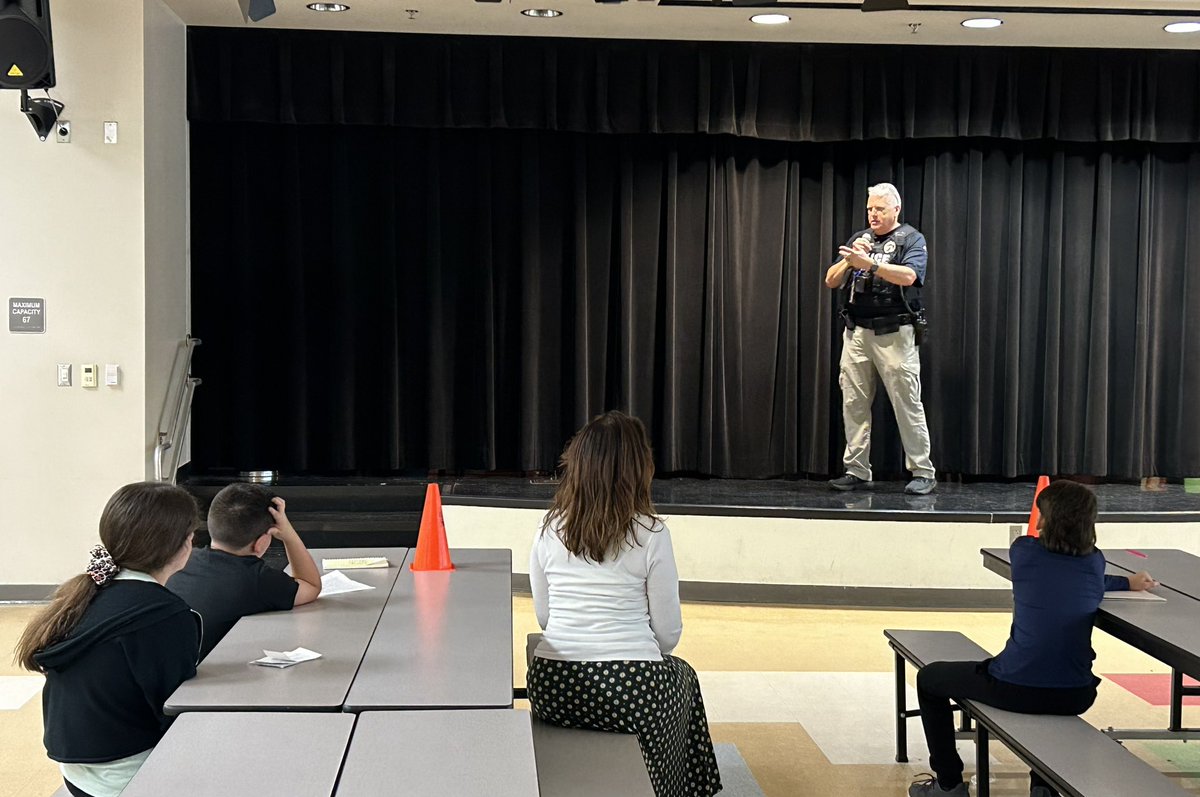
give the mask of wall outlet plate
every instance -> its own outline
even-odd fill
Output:
[[[71,139],[71,121],[59,120],[55,126],[55,135],[57,143],[70,143]]]

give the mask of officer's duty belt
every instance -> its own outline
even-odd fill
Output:
[[[852,330],[859,326],[872,330],[876,335],[897,332],[901,326],[913,324],[916,318],[914,314],[903,314],[873,318],[867,318],[855,319],[847,313],[844,318],[847,328]]]

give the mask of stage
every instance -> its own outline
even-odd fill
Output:
[[[1015,535],[1024,533],[1034,493],[1033,483],[941,483],[931,496],[905,496],[902,481],[877,483],[871,490],[842,493],[831,490],[823,480],[656,479],[651,492],[656,507],[671,529],[685,599],[726,602],[879,607],[996,608],[1008,605],[1009,587],[980,565],[980,548],[1006,546]],[[425,480],[322,477],[285,477],[269,487],[287,500],[289,515],[309,546],[414,545],[425,494]],[[527,589],[526,565],[531,541],[556,487],[551,480],[510,476],[471,476],[439,479],[450,545],[460,547],[503,547],[514,551],[514,589]],[[1129,484],[1092,485],[1099,502],[1098,540],[1101,547],[1170,547],[1200,553],[1200,494],[1186,492],[1179,483],[1151,493]],[[205,505],[230,478],[193,478],[185,484]]]
[[[871,489],[842,493],[829,488],[824,480],[664,478],[653,481],[652,500],[662,514],[846,520],[878,522],[892,521],[948,523],[1025,523],[1029,517],[1035,485],[1027,482],[943,482],[928,496],[905,495],[903,481],[876,482]],[[299,529],[336,531],[343,520],[349,525],[381,530],[391,527],[402,533],[415,532],[427,480],[324,476],[283,477],[268,486],[289,501],[289,511]],[[1134,484],[1090,484],[1098,499],[1100,523],[1200,523],[1200,493],[1187,493],[1181,484],[1168,484],[1162,491],[1147,491]],[[446,505],[546,510],[557,486],[551,479],[482,475],[437,479]],[[181,482],[205,504],[218,490],[237,478],[231,475],[194,477]]]
[[[960,609],[1003,608],[1009,604],[1009,585],[981,567],[980,548],[1006,546],[1016,534],[1024,534],[1035,486],[1027,482],[943,482],[931,496],[905,496],[902,481],[876,483],[871,490],[842,493],[831,490],[824,480],[655,479],[651,492],[657,510],[670,527],[685,600],[796,605]],[[415,546],[428,482],[424,479],[286,475],[266,487],[286,499],[289,517],[309,547]],[[438,477],[451,547],[507,548],[513,551],[514,591],[528,591],[527,566],[530,544],[556,487],[552,480],[505,475]],[[1171,484],[1161,491],[1145,491],[1132,484],[1090,484],[1099,501],[1098,544],[1103,548],[1176,548],[1200,555],[1200,493],[1187,492],[1181,484]],[[238,477],[233,473],[190,476],[180,483],[196,496],[204,513],[214,494]],[[0,602],[42,600],[54,589],[50,584],[11,585],[0,592]],[[208,544],[203,526],[196,534],[196,545]]]
[[[1034,492],[1032,483],[941,483],[930,496],[905,495],[903,481],[877,482],[870,491],[838,492],[829,488],[825,481],[799,480],[671,479],[655,479],[651,495],[658,510],[664,514],[890,521],[1021,523],[1028,520]],[[1097,497],[1101,522],[1200,522],[1200,493],[1187,493],[1181,484],[1167,485],[1165,491],[1144,491],[1137,485],[1105,484],[1091,486]],[[444,482],[442,488],[446,503],[515,508],[546,508],[556,485],[542,481],[504,477],[473,477]]]

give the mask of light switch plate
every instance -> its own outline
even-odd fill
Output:
[[[59,363],[57,366],[57,386],[62,387],[67,387],[71,386],[71,373],[72,367],[70,363]]]
[[[118,123],[114,121],[106,121],[103,123],[104,137],[104,144],[114,144],[118,143]]]
[[[120,381],[120,370],[118,364],[108,363],[105,367],[104,377],[105,381],[105,385],[111,387],[118,386]]]

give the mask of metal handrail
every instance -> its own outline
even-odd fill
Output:
[[[188,335],[184,342],[185,359],[183,368],[181,372],[182,380],[178,385],[175,404],[165,431],[160,428],[158,435],[158,443],[154,450],[155,481],[168,481],[173,485],[176,480],[176,470],[177,458],[172,459],[169,471],[164,467],[168,452],[172,451],[179,439],[182,430],[186,430],[195,389],[203,381],[190,375],[191,362],[195,347],[203,342],[199,339]],[[170,477],[164,478],[164,471],[168,472]]]

